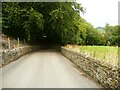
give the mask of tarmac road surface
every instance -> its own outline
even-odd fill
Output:
[[[9,64],[3,67],[2,72],[0,75],[2,75],[2,88],[101,88],[101,86],[96,82],[91,79],[91,78],[84,76],[84,74],[78,70],[74,64],[67,59],[61,54],[58,52],[54,50],[40,50],[42,51],[31,53],[30,53]]]

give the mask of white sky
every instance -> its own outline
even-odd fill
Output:
[[[87,21],[91,23],[94,27],[98,27],[100,26],[104,27],[106,23],[109,23],[111,25],[118,25],[118,3],[120,0],[76,0],[77,2],[82,4],[82,6],[86,8],[86,12],[83,16],[81,13],[81,16]]]

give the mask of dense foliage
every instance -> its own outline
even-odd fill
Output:
[[[120,26],[111,26],[108,24],[106,24],[105,29],[105,40],[106,40],[105,44],[108,45],[120,45]]]
[[[118,45],[118,43],[117,42],[120,37],[118,35],[118,27],[116,26],[117,27],[106,26],[105,31],[105,33],[102,33],[97,30],[89,23],[83,19],[80,15],[80,13],[84,13],[85,11],[81,4],[78,4],[74,2],[27,2],[21,3],[15,2],[17,3],[11,2],[7,3],[3,2],[2,7],[3,7],[2,12],[3,16],[2,20],[3,32],[4,34],[9,35],[16,38],[19,37],[21,41],[25,39],[28,42],[34,44],[38,44],[42,43],[46,41],[50,43],[66,44],[70,44],[89,45],[108,45],[108,40],[111,46],[112,45]],[[117,31],[113,32],[115,28],[116,30]],[[109,30],[111,33],[108,34]],[[112,37],[112,38],[110,37],[111,35]]]

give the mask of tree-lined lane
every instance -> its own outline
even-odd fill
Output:
[[[44,50],[37,52],[26,55],[20,58],[20,59],[16,61],[11,63],[12,64],[7,65],[3,68],[2,75],[2,79],[3,79],[2,83],[2,87],[5,88],[97,88],[101,87],[101,86],[97,84],[97,83],[90,79],[82,75],[81,76],[81,72],[77,70],[73,64],[67,59],[58,52],[51,50]]]

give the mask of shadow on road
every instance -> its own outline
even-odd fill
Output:
[[[61,47],[60,45],[53,45],[47,44],[49,45],[43,44],[45,45],[40,45],[40,49],[43,50],[56,51],[60,51]]]

